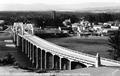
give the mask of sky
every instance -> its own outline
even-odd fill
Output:
[[[71,9],[69,10],[76,9],[91,7],[96,7],[103,6],[101,7],[108,6],[118,6],[120,4],[120,0],[0,0],[0,11],[9,10],[52,10],[50,9],[55,10],[53,9],[58,10],[64,10]]]
[[[60,4],[76,4],[88,2],[120,2],[120,0],[0,0],[0,4],[17,4],[15,3],[20,4],[29,4],[40,3],[53,5]]]

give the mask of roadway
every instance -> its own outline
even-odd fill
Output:
[[[68,59],[72,61],[78,61],[83,63],[94,64],[95,64],[96,58],[96,56],[91,55],[80,52],[78,52],[74,50],[68,49],[54,44],[38,37],[34,35],[26,34],[28,35],[25,35],[21,36],[23,35],[19,35],[33,44],[40,48],[45,49],[45,51],[52,52],[50,53],[55,54],[61,57],[67,58]],[[101,63],[102,65],[111,66],[120,66],[120,62],[118,61],[113,60],[104,58],[101,58]]]

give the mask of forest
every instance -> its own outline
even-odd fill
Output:
[[[63,26],[62,22],[66,19],[70,19],[71,21],[71,23],[79,22],[80,21],[82,17],[86,18],[84,19],[92,23],[95,23],[102,22],[102,23],[110,21],[120,21],[120,13],[97,13],[81,12],[63,12],[55,11],[55,15],[54,15],[55,17],[53,18],[53,11],[36,11],[38,12],[30,11],[26,12],[24,11],[20,12],[12,11],[13,12],[9,11],[3,11],[1,12],[0,13],[0,20],[5,20],[5,23],[3,24],[7,25],[11,25],[15,22],[31,23],[34,23],[36,27],[40,27],[41,25],[41,27],[52,26],[58,27],[59,26]]]

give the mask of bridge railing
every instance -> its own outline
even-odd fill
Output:
[[[55,44],[45,40],[38,37],[34,35],[30,35],[31,34],[25,33],[27,34],[30,36],[35,36],[37,38],[38,38],[44,42],[44,43],[55,46],[56,47],[60,48],[64,50],[68,50],[74,53],[75,53],[89,57],[94,58],[95,60],[96,56],[84,53],[73,50],[66,48],[65,48],[61,46],[59,46]],[[120,62],[115,60],[105,58],[101,57],[101,60],[103,60],[111,62],[120,64]],[[80,60],[82,58],[75,57],[68,55],[62,53],[62,55],[60,52],[59,55],[60,53],[63,57],[64,54],[64,57],[73,57],[70,59],[76,59],[74,60],[79,59]],[[54,49],[50,48],[49,50],[48,48],[46,49],[51,51],[51,49],[53,53],[53,51],[57,53],[59,52],[54,51]],[[39,44],[33,42],[33,44],[36,44],[36,46],[40,47],[42,46],[39,46]],[[88,61],[89,60],[84,59],[84,61]],[[47,48],[43,47],[41,48],[45,48],[45,49]],[[92,63],[93,63],[93,62],[92,61]],[[95,62],[94,61],[94,63],[95,63]]]
[[[75,60],[77,60],[85,62],[90,64],[90,62],[93,63],[95,62],[91,61],[90,61],[86,59],[82,60],[84,59],[80,58],[66,54],[58,52],[53,48],[48,48],[50,47],[47,48],[42,46],[37,43],[36,43],[33,41],[25,38],[27,37],[25,36],[21,36],[23,35],[17,34],[20,36],[27,40],[31,43],[38,47],[39,48],[44,48],[46,51],[49,50],[49,52],[53,52],[55,54],[63,57],[66,58],[73,60],[77,61]],[[51,45],[58,46],[58,48],[62,48],[64,50],[69,50],[71,49],[64,48],[62,47],[47,41],[36,36],[34,37],[36,37],[43,41],[46,41],[47,42]],[[29,36],[31,35],[26,35]],[[26,34],[27,34],[27,33],[26,32]],[[50,44],[50,43],[51,43],[52,44]],[[88,61],[89,61],[89,62],[88,63]]]
[[[75,53],[81,54],[87,56],[94,58],[96,58],[96,56],[84,53],[74,50],[69,49],[61,46],[59,46],[46,40],[42,39],[40,40],[43,40],[45,42],[51,44],[49,45],[53,45],[60,48],[71,51]],[[101,57],[102,60],[113,62],[120,64],[120,61],[118,61],[106,58]]]

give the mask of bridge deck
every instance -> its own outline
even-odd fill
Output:
[[[51,52],[53,54],[59,55],[60,57],[64,57],[70,59],[72,61],[79,61],[84,63],[95,64],[96,58],[95,56],[87,54],[81,52],[77,52],[77,51],[65,48],[52,43],[38,37],[34,35],[26,34],[28,35],[20,35],[19,33],[19,37],[20,36],[27,40],[38,47],[38,48],[42,48],[49,52]],[[113,60],[104,58],[101,58],[101,63],[102,65],[113,66],[120,66],[120,62],[118,61]]]

